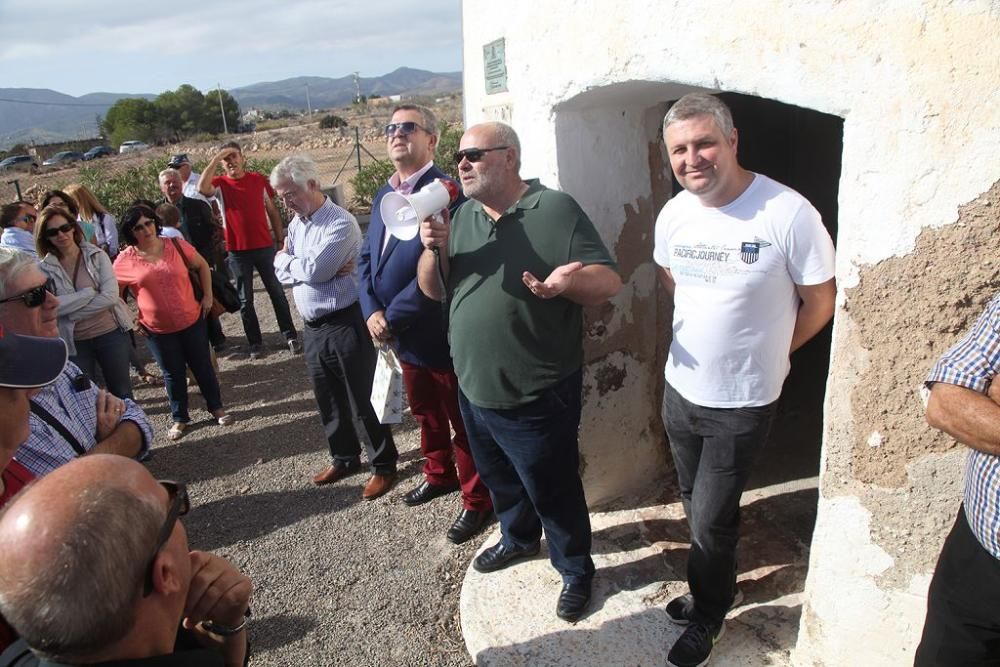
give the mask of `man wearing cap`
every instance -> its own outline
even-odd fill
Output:
[[[230,271],[235,279],[241,302],[241,315],[249,346],[250,359],[256,359],[262,352],[262,336],[254,304],[253,271],[257,271],[270,299],[280,330],[285,338],[288,349],[295,355],[301,351],[297,332],[291,317],[289,305],[283,289],[274,272],[275,242],[281,247],[284,240],[284,231],[280,214],[273,200],[274,192],[266,177],[259,173],[245,170],[245,160],[238,142],[227,142],[211,160],[199,179],[199,190],[206,197],[221,192],[226,203],[226,219],[225,236]],[[220,165],[225,165],[225,175],[214,176]]]
[[[198,185],[201,174],[197,172],[194,172],[189,157],[186,153],[172,155],[166,167],[177,170],[181,178],[183,187],[183,195],[190,198],[200,200],[210,205],[214,216],[218,216],[218,209],[217,198],[213,196],[209,197],[202,195],[198,188]]]
[[[12,459],[20,444],[29,437],[29,399],[34,390],[50,383],[58,377],[68,358],[66,345],[61,339],[21,336],[5,330],[0,325],[0,508],[4,505],[29,482],[34,479],[34,475],[20,464]],[[0,650],[4,649],[16,636],[0,616]]]
[[[454,372],[441,304],[426,297],[418,287],[416,273],[418,261],[423,249],[420,238],[401,240],[388,233],[380,212],[380,203],[389,192],[397,192],[406,195],[417,192],[436,179],[451,179],[434,165],[433,159],[438,140],[435,116],[430,109],[412,104],[396,106],[385,130],[388,153],[397,170],[374,197],[371,220],[358,263],[360,300],[370,336],[379,344],[391,344],[398,352],[410,408],[421,429],[421,452],[425,458],[422,482],[403,497],[403,502],[411,506],[423,504],[439,496],[461,490],[463,509],[447,533],[447,539],[457,544],[468,540],[486,524],[493,512],[488,491],[476,471],[458,404],[458,382]],[[450,208],[453,212],[465,199],[460,196]]]
[[[9,247],[33,255],[37,255],[33,232],[37,215],[37,211],[31,204],[21,201],[4,205],[0,211],[0,228],[2,228],[2,235],[0,235],[0,247]]]
[[[154,438],[147,417],[131,399],[122,400],[99,388],[72,363],[67,363],[57,379],[33,397],[30,421],[30,435],[17,451],[14,458],[36,476],[42,476],[78,456],[91,453],[110,453],[133,457],[145,455]],[[0,325],[8,332],[24,335],[57,338],[57,298],[47,290],[47,278],[38,267],[35,257],[7,248],[0,248]]]
[[[189,511],[190,503],[184,483],[155,480],[141,464],[122,457],[95,455],[74,461],[33,484],[0,513],[0,611],[22,638],[5,655],[26,646],[41,659],[41,667],[95,666],[200,667],[215,666],[238,667],[246,663],[248,647],[246,629],[252,583],[225,559],[210,553],[190,550],[181,517]]]

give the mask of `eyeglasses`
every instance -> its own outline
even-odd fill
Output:
[[[53,238],[57,236],[61,233],[69,233],[73,231],[76,226],[75,223],[66,223],[58,227],[55,227],[46,229],[45,234],[48,238]]]
[[[15,219],[16,222],[26,222],[35,223],[37,216],[30,214],[24,214]]]
[[[167,515],[159,533],[156,545],[151,556],[144,585],[144,597],[150,596],[154,587],[153,578],[155,561],[158,554],[169,539],[179,517],[187,514],[190,509],[190,500],[184,483],[167,480],[158,480],[159,484],[168,492],[170,499]]]
[[[429,133],[426,129],[417,123],[412,121],[406,121],[398,123],[390,123],[385,126],[384,131],[386,137],[393,137],[398,132],[405,136],[410,134],[419,129]]]
[[[10,297],[0,300],[0,304],[22,299],[26,308],[34,308],[42,305],[45,301],[48,293],[55,294],[49,288],[48,284],[43,284],[28,290],[19,295]]]
[[[454,160],[456,164],[460,164],[463,159],[467,159],[470,163],[476,163],[482,160],[488,152],[499,150],[508,149],[510,146],[497,146],[495,147],[482,149],[478,148],[470,148],[457,151],[454,155]]]
[[[148,220],[144,221],[140,221],[132,225],[132,230],[136,230],[143,229],[147,227],[155,227],[155,221]]]

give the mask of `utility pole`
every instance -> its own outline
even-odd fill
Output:
[[[217,82],[217,88],[219,97],[220,109],[222,116],[223,125],[224,129],[224,134],[228,134],[228,129],[222,95],[221,84]]]
[[[312,117],[312,111],[310,99],[309,89],[309,85],[306,83],[305,87],[307,106],[309,119]]]

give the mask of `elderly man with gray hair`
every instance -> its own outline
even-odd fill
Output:
[[[247,647],[246,622],[252,583],[225,559],[209,553],[189,550],[186,532],[180,519],[189,509],[189,499],[183,483],[154,479],[142,465],[121,456],[95,455],[72,462],[35,483],[13,499],[0,516],[0,611],[22,638],[4,653],[3,664],[24,664],[24,644],[41,659],[42,667],[79,665],[218,666],[237,667],[246,663]]]
[[[270,181],[278,197],[295,216],[289,225],[284,247],[277,254],[274,261],[275,274],[282,283],[292,285],[295,303],[304,321],[304,355],[332,459],[331,464],[314,477],[314,484],[321,485],[333,483],[360,470],[360,441],[364,440],[372,474],[363,491],[364,500],[372,500],[386,493],[395,481],[398,454],[389,428],[378,421],[370,402],[376,353],[358,302],[358,290],[351,275],[362,240],[360,228],[354,216],[331,201],[320,189],[318,171],[314,162],[304,155],[284,158],[272,171]]]

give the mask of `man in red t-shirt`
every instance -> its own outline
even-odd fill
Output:
[[[199,191],[206,197],[221,194],[225,209],[225,236],[228,266],[235,279],[241,302],[241,316],[252,360],[261,355],[262,337],[253,299],[253,271],[256,270],[269,296],[280,330],[284,334],[288,348],[293,354],[300,353],[300,347],[285,293],[274,272],[275,240],[280,247],[283,242],[284,232],[280,214],[273,200],[274,192],[266,177],[256,172],[245,170],[245,160],[238,142],[227,142],[212,159],[201,175],[198,185]],[[225,173],[219,176],[215,175],[220,165],[224,166]]]

